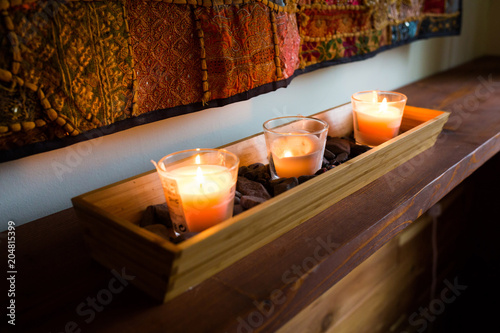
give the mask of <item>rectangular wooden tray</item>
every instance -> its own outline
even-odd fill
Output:
[[[317,214],[425,150],[433,146],[450,113],[445,112],[407,106],[404,113],[401,132],[397,137],[358,156],[294,188],[178,244],[174,244],[138,226],[141,217],[147,206],[165,203],[165,198],[159,178],[154,170],[81,195],[72,199],[73,205],[84,227],[84,236],[93,257],[107,268],[119,270],[126,268],[127,273],[137,277],[131,282],[154,298],[164,302],[196,285]],[[261,133],[223,147],[239,156],[241,166],[259,162],[268,164],[264,135]],[[314,115],[330,123],[330,136],[345,136],[352,132],[351,105],[347,104]]]

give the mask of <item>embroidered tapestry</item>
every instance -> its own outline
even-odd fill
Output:
[[[295,76],[323,67],[370,57],[381,51],[424,38],[459,34],[461,23],[461,0],[166,0],[162,1],[130,0],[98,1],[80,0],[0,0],[1,22],[0,29],[0,161],[7,161],[58,148],[146,123],[243,100],[287,86]]]

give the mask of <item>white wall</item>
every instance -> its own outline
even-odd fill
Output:
[[[348,102],[352,93],[357,91],[375,89],[391,90],[437,72],[463,63],[483,54],[494,52],[491,40],[498,40],[499,30],[488,32],[488,14],[494,21],[500,14],[498,0],[465,0],[462,36],[431,39],[417,42],[382,53],[368,60],[330,67],[297,77],[288,88],[259,96],[250,100],[145,125],[54,151],[0,164],[0,231],[6,229],[7,221],[12,220],[19,225],[70,207],[72,197],[152,169],[151,159],[158,160],[166,154],[184,149],[202,147],[216,147],[262,131],[261,125],[267,119],[284,115],[309,115]],[[490,12],[494,6],[496,15]]]

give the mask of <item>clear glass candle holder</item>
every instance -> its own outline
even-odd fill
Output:
[[[321,168],[329,125],[325,121],[311,117],[295,116],[289,116],[287,117],[281,117],[268,120],[263,125],[271,174],[272,178],[282,178],[297,177],[305,175],[313,175]]]
[[[404,94],[395,92],[381,91],[362,91],[352,95],[351,101],[353,112],[353,121],[354,137],[357,143],[373,147],[381,144],[397,136],[398,135],[407,98]]]
[[[231,152],[221,149],[193,149],[178,152],[165,156],[155,165],[160,178],[175,231],[179,233],[190,232],[200,232],[232,217],[236,183],[239,164],[239,158]]]

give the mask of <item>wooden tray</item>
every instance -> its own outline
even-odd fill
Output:
[[[155,170],[119,182],[75,197],[71,201],[85,229],[85,239],[94,258],[106,267],[120,271],[125,267],[127,274],[137,276],[131,282],[154,298],[164,302],[182,293],[312,217],[433,145],[450,113],[407,106],[404,113],[401,132],[397,137],[358,156],[300,185],[199,234],[179,244],[174,244],[138,226],[146,206],[164,203],[165,199],[159,178]],[[240,165],[247,165],[258,162],[268,163],[264,135],[261,133],[223,147],[237,154],[240,158]],[[330,123],[330,136],[345,136],[352,132],[351,105],[347,104],[314,115]]]

